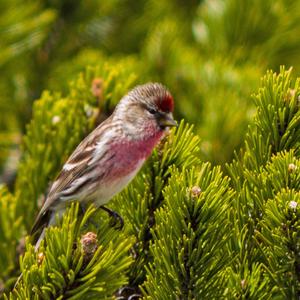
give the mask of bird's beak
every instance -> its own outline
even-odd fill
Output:
[[[176,121],[174,119],[172,113],[163,113],[159,115],[158,120],[159,125],[161,128],[172,127],[177,127],[178,125]]]

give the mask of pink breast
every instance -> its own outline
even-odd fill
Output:
[[[112,151],[115,155],[114,161],[115,160],[114,166],[112,168],[109,177],[117,177],[126,175],[133,172],[137,167],[140,168],[141,164],[144,160],[148,158],[152,151],[155,146],[160,139],[163,133],[159,132],[156,134],[151,136],[146,139],[140,140],[121,140],[112,145]]]

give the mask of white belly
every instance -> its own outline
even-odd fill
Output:
[[[135,170],[127,175],[112,181],[105,182],[99,187],[95,193],[91,198],[94,198],[95,204],[98,207],[105,204],[115,195],[122,191],[131,181],[136,175],[140,169],[144,162],[144,160],[141,160],[138,164]]]

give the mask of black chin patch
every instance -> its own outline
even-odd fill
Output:
[[[169,126],[161,125],[160,123],[159,127],[161,131],[165,131],[168,127]]]

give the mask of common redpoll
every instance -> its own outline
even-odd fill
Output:
[[[96,207],[101,207],[109,212],[115,213],[103,206],[116,194],[122,190],[135,176],[155,146],[163,136],[167,128],[176,125],[172,115],[174,105],[172,96],[164,86],[158,83],[149,83],[135,88],[122,98],[111,116],[102,123],[81,142],[64,165],[62,170],[53,184],[46,200],[38,215],[31,232],[32,235],[37,235],[36,249],[38,249],[45,232],[45,228],[54,224],[56,215],[61,216],[66,208],[66,204],[73,200],[78,200],[83,208],[90,203],[94,203]]]

